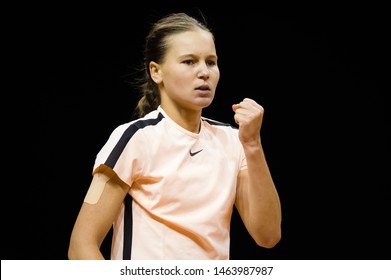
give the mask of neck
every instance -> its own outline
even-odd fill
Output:
[[[196,111],[194,110],[179,109],[171,107],[168,107],[162,106],[162,108],[171,119],[180,126],[189,131],[193,133],[199,133],[200,129],[201,119],[201,110]]]

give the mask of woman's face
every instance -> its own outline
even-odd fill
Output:
[[[208,32],[201,29],[195,29],[197,30],[184,32],[172,36],[168,38],[169,47],[163,62],[156,67],[157,70],[152,75],[154,79],[159,85],[161,96],[162,106],[173,106],[188,110],[200,110],[210,105],[213,100],[220,75],[219,69],[217,63],[217,56],[214,41],[212,35]]]

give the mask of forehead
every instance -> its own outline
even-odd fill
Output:
[[[213,36],[210,32],[200,29],[194,29],[196,30],[188,31],[172,35],[168,40],[169,46],[167,55],[174,55],[178,56],[191,54],[196,55],[204,54],[205,55],[216,55],[216,51]]]

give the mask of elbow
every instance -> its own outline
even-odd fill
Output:
[[[69,260],[75,260],[74,256],[73,258],[73,254],[72,250],[68,249],[68,255],[67,253],[68,259]]]
[[[281,236],[275,236],[273,237],[261,240],[256,241],[257,245],[262,247],[265,248],[270,249],[274,247],[278,244],[281,239]]]
[[[272,232],[270,232],[266,234],[260,234],[254,237],[254,240],[258,246],[265,248],[270,249],[276,246],[280,241],[282,237],[281,234],[281,230],[280,228]]]
[[[91,239],[72,236],[69,245],[67,255],[69,260],[104,260],[104,257],[101,252],[99,243],[94,240],[91,240]]]
[[[72,235],[69,243],[67,255],[69,260],[78,260],[82,259],[83,253],[85,251],[85,247],[88,241],[84,240],[82,240],[76,236]]]
[[[69,260],[73,260],[77,259],[76,255],[77,255],[75,248],[74,242],[72,242],[72,239],[69,244],[67,255]]]

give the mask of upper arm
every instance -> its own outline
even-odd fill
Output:
[[[119,211],[126,195],[129,189],[129,187],[116,176],[110,178],[106,175],[100,173],[95,174],[89,189],[90,196],[91,192],[96,194],[96,190],[101,190],[101,193],[97,196],[96,203],[91,203],[91,200],[87,200],[88,194],[82,205],[73,230],[72,237],[83,241],[100,246],[111,227],[115,218]]]

